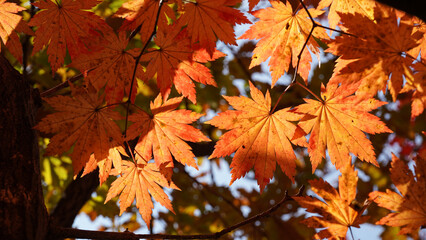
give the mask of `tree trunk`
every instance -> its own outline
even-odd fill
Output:
[[[0,239],[19,240],[25,239],[32,240],[41,240],[45,238],[48,230],[48,215],[44,203],[41,183],[40,170],[40,164],[37,135],[33,128],[35,124],[35,115],[37,108],[40,104],[39,94],[34,90],[30,86],[26,79],[13,68],[4,56],[0,55],[0,146]]]

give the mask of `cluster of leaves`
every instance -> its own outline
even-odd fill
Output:
[[[45,155],[54,156],[69,152],[75,177],[82,171],[87,174],[98,168],[101,185],[111,175],[119,176],[112,184],[106,196],[105,203],[119,195],[121,215],[136,200],[136,206],[149,227],[153,205],[152,198],[174,213],[173,207],[163,187],[180,189],[172,180],[176,162],[198,169],[192,149],[186,142],[198,143],[211,141],[202,131],[191,125],[204,115],[184,108],[182,102],[199,106],[201,86],[210,85],[217,88],[220,79],[214,77],[208,66],[226,55],[215,48],[218,40],[231,45],[237,44],[233,26],[252,23],[238,8],[242,0],[167,0],[128,0],[110,17],[100,17],[91,10],[102,1],[95,0],[38,1],[32,4],[38,10],[27,24],[18,13],[27,9],[3,0],[0,4],[0,36],[6,48],[22,64],[24,55],[17,32],[33,36],[33,56],[45,49],[52,74],[57,74],[64,68],[77,70],[84,79],[79,85],[69,82],[71,95],[60,95],[44,99],[55,111],[41,120],[36,129],[51,137]],[[426,104],[426,73],[425,24],[416,18],[369,0],[343,2],[322,0],[307,6],[303,1],[271,1],[267,7],[250,13],[258,19],[239,39],[258,40],[254,49],[249,68],[254,68],[269,59],[272,85],[264,94],[249,80],[250,96],[223,96],[233,110],[225,110],[205,123],[226,131],[218,140],[210,159],[232,156],[231,184],[254,168],[255,178],[262,193],[276,173],[276,163],[292,183],[298,182],[298,153],[306,152],[312,173],[321,166],[327,152],[332,164],[342,172],[338,192],[322,179],[309,181],[311,189],[327,203],[312,197],[296,197],[296,201],[310,212],[320,213],[323,217],[310,217],[303,222],[313,228],[328,228],[317,233],[318,238],[344,238],[349,226],[357,227],[368,219],[361,215],[369,203],[357,210],[353,208],[357,187],[358,175],[353,166],[353,156],[367,164],[360,165],[367,169],[372,165],[379,167],[374,148],[369,138],[378,133],[392,133],[395,129],[370,112],[380,108],[388,102],[375,98],[378,92],[388,89],[394,103],[402,96],[411,104],[411,121],[421,117]],[[422,149],[416,159],[415,178],[401,159],[392,157],[391,179],[402,195],[391,191],[370,193],[370,199],[380,206],[395,211],[376,223],[403,227],[400,233],[416,236],[420,227],[426,223],[426,212],[421,204],[425,190],[425,155]],[[330,79],[321,83],[319,96],[309,89],[309,85],[317,84],[308,79],[311,69],[311,52],[320,57],[321,47],[327,45],[327,52],[339,57]],[[305,103],[292,104],[284,109],[278,104],[297,85],[308,91],[311,98],[304,98]],[[155,88],[159,91],[149,106],[139,102],[144,90]],[[287,88],[278,91],[277,83],[284,74],[293,74],[293,79]],[[323,17],[326,11],[330,28],[339,27],[342,31],[334,30],[314,22],[315,18]],[[273,106],[270,92],[281,94]],[[259,0],[249,0],[250,11],[258,4]],[[109,23],[111,19],[119,19],[118,23]],[[297,81],[298,73],[304,81]],[[341,35],[332,37],[337,32]]]

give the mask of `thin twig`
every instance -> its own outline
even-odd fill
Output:
[[[318,96],[314,93],[308,88],[304,85],[297,81],[296,80],[296,84],[300,86],[307,91],[319,101],[322,102],[324,101]]]
[[[352,230],[351,226],[349,226],[350,233],[352,238],[352,240],[355,240]]]
[[[157,12],[153,31],[145,43],[140,53],[135,59],[135,65],[130,86],[129,94],[127,102],[126,111],[125,123],[124,134],[123,134],[125,139],[127,136],[128,120],[129,114],[129,110],[131,102],[133,87],[133,86],[135,82],[137,69],[141,58],[152,38],[153,38],[157,31],[157,26],[160,15],[161,9],[163,5],[164,0],[160,0],[159,3],[159,7]]]
[[[297,81],[296,80],[301,59],[301,57],[312,35],[315,28],[318,27],[324,28],[330,30],[338,32],[342,34],[350,35],[351,36],[355,37],[357,36],[339,30],[330,28],[316,23],[303,1],[304,0],[299,0],[300,4],[307,13],[309,18],[313,24],[301,50],[300,51],[297,57],[297,62],[292,80],[290,84],[281,94],[275,104],[270,113],[274,112],[279,103],[283,96],[291,87],[295,85]],[[319,97],[312,93],[309,89],[304,86],[300,84],[298,84],[304,88],[314,96],[320,101],[322,101]]]
[[[231,232],[245,225],[252,223],[270,215],[272,213],[281,207],[285,202],[293,200],[293,196],[289,196],[286,190],[284,198],[279,202],[267,210],[260,213],[247,219],[215,233],[207,234],[180,235],[162,234],[136,234],[129,232],[111,232],[93,231],[59,227],[55,226],[51,226],[50,232],[51,236],[58,238],[70,238],[93,239],[103,239],[107,240],[124,239],[129,239],[133,240],[138,239],[145,239],[149,238],[158,239],[218,239],[222,236]],[[303,184],[298,193],[294,196],[303,196],[304,188]]]
[[[84,75],[81,73],[72,77],[66,81],[57,85],[56,86],[49,89],[41,93],[41,97],[47,97],[60,90],[69,86],[69,83],[72,83],[82,78],[83,78]],[[91,69],[86,72],[88,73],[94,69]]]
[[[335,29],[325,26],[319,24],[315,24],[317,25],[317,27],[323,28],[328,30],[337,32],[342,34],[347,35],[358,38],[358,36],[352,34],[336,29]]]
[[[226,197],[213,189],[209,186],[201,183],[195,178],[191,176],[190,176],[188,172],[186,172],[184,168],[182,168],[184,173],[189,178],[195,183],[205,189],[212,194],[223,199],[225,203],[226,203],[233,209],[243,218],[245,217],[241,211],[241,209],[234,205],[231,200]],[[207,200],[208,202],[208,199]]]

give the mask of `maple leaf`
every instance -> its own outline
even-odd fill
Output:
[[[293,197],[303,208],[307,208],[308,212],[320,214],[320,216],[309,217],[301,222],[312,228],[327,228],[318,232],[314,237],[316,239],[321,239],[325,238],[334,239],[345,239],[348,228],[352,226],[359,228],[359,224],[363,223],[370,217],[361,215],[369,205],[368,200],[359,211],[352,208],[352,203],[355,199],[356,195],[356,190],[358,179],[357,171],[354,171],[353,166],[347,165],[341,169],[342,174],[339,178],[339,192],[327,182],[322,179],[310,180],[311,190],[321,197],[324,201],[318,199],[313,197]]]
[[[196,95],[195,86],[191,80],[198,82],[203,84],[210,85],[217,87],[217,85],[211,74],[209,69],[201,63],[205,63],[208,61],[213,61],[221,57],[225,56],[225,54],[217,50],[214,51],[211,57],[206,50],[201,48],[196,50],[193,52],[192,61],[185,60],[179,63],[176,70],[174,74],[173,82],[175,86],[177,91],[189,99],[195,104],[196,102]]]
[[[250,87],[252,99],[245,97],[233,97],[223,96],[235,110],[229,110],[220,114],[206,123],[213,125],[221,129],[230,130],[220,137],[220,140],[216,143],[214,153],[208,158],[224,157],[236,152],[230,165],[232,176],[231,184],[237,179],[243,177],[254,165],[255,176],[262,192],[272,177],[277,163],[289,178],[294,181],[296,164],[295,163],[296,158],[290,142],[302,146],[306,146],[305,134],[301,129],[289,121],[297,121],[301,116],[291,112],[289,108],[280,110],[271,114],[271,99],[268,91],[264,97],[259,90],[250,83]]]
[[[410,75],[406,77],[406,83],[400,93],[409,92],[413,92],[411,99],[412,103],[411,105],[412,109],[411,114],[411,119],[413,119],[421,114],[424,110],[426,106],[426,65],[420,62],[413,65],[414,69],[417,72],[412,76]]]
[[[74,174],[77,175],[89,160],[91,154],[94,153],[95,158],[99,160],[106,158],[113,144],[122,142],[120,129],[114,121],[121,119],[121,116],[116,112],[104,106],[104,102],[102,97],[98,97],[98,92],[90,85],[86,88],[78,88],[71,84],[72,97],[66,96],[57,96],[43,99],[58,112],[50,114],[41,120],[41,121],[35,128],[45,133],[51,133],[55,134],[51,139],[46,151],[46,155],[60,155],[74,146],[73,150],[70,156],[73,161]]]
[[[344,85],[339,87],[329,83],[326,89],[322,85],[321,92],[322,101],[318,101],[311,99],[303,99],[307,102],[296,107],[294,111],[306,115],[300,120],[299,125],[305,132],[310,133],[308,150],[312,166],[312,173],[325,156],[325,151],[327,147],[331,161],[338,169],[351,162],[350,152],[364,161],[370,162],[377,166],[374,150],[363,131],[370,134],[391,132],[379,118],[367,112],[369,112],[387,103],[373,99],[365,99],[352,95],[358,86],[350,85]]]
[[[416,164],[415,171],[415,176],[405,163],[394,155],[392,155],[392,159],[391,178],[393,183],[401,194],[399,194],[387,188],[386,193],[375,191],[369,194],[370,199],[373,199],[381,207],[383,207],[393,211],[376,223],[377,224],[392,226],[397,227],[402,227],[399,234],[417,234],[420,227],[426,225],[426,210],[424,204],[424,200],[426,196],[426,151],[422,151],[415,160]]]
[[[271,1],[272,6],[261,10],[256,11],[252,14],[260,20],[250,27],[239,39],[260,39],[253,52],[252,62],[249,67],[251,68],[265,61],[270,57],[269,65],[272,76],[272,87],[277,81],[283,74],[289,70],[290,66],[296,67],[299,53],[300,53],[312,27],[312,23],[304,9],[297,12],[293,12],[292,7],[290,3],[283,3],[279,1]],[[308,49],[318,55],[319,53],[319,46],[312,36],[307,43],[307,47],[302,54],[298,73],[306,80],[309,74],[310,68],[311,57]],[[320,39],[327,39],[328,37],[324,29],[320,28],[314,28],[313,36]],[[315,9],[308,9],[312,17],[320,16],[324,11]]]
[[[156,0],[132,0],[125,2],[115,14],[116,17],[125,18],[120,30],[132,30],[136,29],[140,26],[141,40],[144,44],[147,40],[148,42],[149,33],[153,31],[156,26],[155,24],[157,15],[160,5],[160,1]],[[175,19],[175,14],[168,4],[173,1],[168,1],[167,4],[163,4],[159,16],[159,23],[168,22],[167,18]],[[160,30],[164,25],[160,24],[158,26]]]
[[[169,99],[163,103],[161,93],[150,105],[152,115],[140,110],[129,116],[129,121],[133,122],[128,131],[128,138],[133,139],[140,135],[138,142],[135,148],[135,156],[137,160],[142,159],[145,161],[151,160],[153,154],[156,163],[159,167],[171,169],[173,166],[172,154],[176,160],[181,163],[198,169],[191,148],[185,141],[198,142],[211,140],[204,136],[200,130],[188,125],[200,118],[203,114],[198,114],[189,110],[179,109],[181,110],[175,110],[180,104],[182,97]]]
[[[421,59],[426,59],[426,23],[418,17],[412,16],[407,13],[403,12],[402,13],[397,11],[396,13],[398,17],[399,16],[401,15],[400,22],[413,26],[413,34],[417,36],[418,34],[422,36],[419,40],[418,42],[418,46],[411,49],[408,53],[412,56],[418,56],[419,52],[420,52]]]
[[[82,72],[86,72],[85,80],[90,82],[97,90],[99,90],[105,87],[105,100],[109,103],[115,103],[121,101],[124,95],[129,95],[131,81],[134,70],[135,58],[139,50],[126,50],[128,42],[125,32],[119,32],[119,36],[111,32],[104,37],[107,41],[107,45],[95,53],[87,54],[81,54],[74,60],[70,66],[78,69]],[[136,76],[137,77],[142,79],[144,74],[142,66],[138,66]]]
[[[157,46],[153,48],[148,49],[147,52],[142,55],[141,60],[143,62],[147,62],[147,65],[145,75],[146,79],[152,78],[157,74],[157,85],[164,99],[167,99],[170,92],[174,77],[180,63],[184,61],[191,61],[193,51],[190,47],[189,41],[186,37],[186,30],[180,31],[180,29],[174,25],[171,25],[166,28],[158,31],[154,40]]]
[[[249,10],[252,10],[260,1],[261,0],[249,0]]]
[[[410,65],[413,59],[409,57],[405,57],[405,53],[416,47],[421,36],[420,32],[413,33],[413,26],[406,24],[404,20],[399,21],[394,10],[381,5],[374,7],[374,21],[358,13],[352,14],[340,14],[343,30],[356,36],[345,35],[339,36],[334,39],[329,41],[329,47],[326,51],[341,56],[337,61],[336,68],[330,81],[332,83],[337,83],[362,82],[357,92],[367,97],[374,96],[380,90],[385,90],[390,74],[391,75],[388,87],[395,102],[397,94],[401,91],[405,76],[410,75],[411,73]]]
[[[47,51],[48,57],[53,73],[63,64],[67,48],[72,60],[81,53],[88,52],[91,47],[96,48],[96,44],[92,43],[101,39],[99,31],[101,32],[109,27],[104,21],[93,13],[83,10],[90,9],[101,2],[97,0],[63,0],[58,3],[58,1],[39,1],[32,4],[41,10],[30,20],[29,25],[38,27],[35,34],[33,54],[41,50],[45,45],[49,45]]]
[[[351,14],[358,13],[362,14],[369,18],[369,19],[374,20],[374,11],[375,1],[371,0],[321,0],[318,5],[318,9],[322,9],[329,6],[328,21],[329,19],[329,27],[334,29],[340,21],[340,17],[338,12],[343,13]]]
[[[123,147],[119,146],[117,146],[109,149],[109,153],[107,157],[103,159],[99,160],[97,160],[93,153],[90,157],[84,168],[84,170],[81,176],[82,177],[93,171],[98,167],[99,167],[99,180],[101,186],[106,180],[109,176],[113,163],[116,173],[121,174],[122,159],[121,155],[127,156],[128,157]]]
[[[122,161],[121,172],[121,177],[117,178],[112,184],[108,192],[105,203],[114,197],[120,194],[119,201],[120,199],[120,216],[132,203],[136,197],[136,206],[149,229],[153,205],[151,196],[162,205],[174,213],[170,200],[161,187],[167,187],[180,190],[173,182],[168,182],[158,170],[157,166],[153,163],[136,164],[130,161]],[[119,174],[116,170],[110,171],[115,175]]]
[[[10,3],[5,0],[0,0],[0,39],[9,50],[13,56],[17,59],[22,63],[22,59],[23,53],[21,44],[17,32],[23,32],[32,36],[33,32],[22,19],[22,16],[15,14],[26,9],[17,5],[14,3]],[[1,46],[0,51],[1,53]]]
[[[179,23],[183,25],[187,25],[187,29],[191,39],[191,44],[199,43],[200,47],[205,48],[211,54],[213,54],[216,44],[216,38],[224,42],[224,43],[236,45],[235,36],[233,26],[237,24],[251,23],[244,15],[243,13],[231,7],[240,1],[235,0],[231,1],[227,0],[218,0],[214,1],[208,0],[195,0],[193,1],[188,1],[184,6],[184,13],[179,20]]]

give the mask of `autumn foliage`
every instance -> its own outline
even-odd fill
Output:
[[[44,138],[50,138],[44,156],[67,156],[71,158],[74,177],[88,174],[98,168],[100,184],[113,181],[101,202],[115,201],[118,196],[121,216],[134,203],[149,228],[154,205],[152,198],[173,213],[181,211],[180,207],[173,205],[164,189],[185,192],[190,190],[178,184],[177,173],[187,166],[197,170],[201,162],[190,148],[204,142],[215,141],[214,149],[206,162],[230,161],[231,184],[253,171],[260,191],[256,196],[248,194],[244,199],[258,198],[260,194],[267,194],[271,182],[283,181],[287,187],[306,185],[318,196],[299,196],[293,198],[300,207],[319,215],[308,217],[300,222],[311,228],[323,228],[306,238],[344,239],[350,227],[358,227],[365,222],[401,228],[399,234],[418,238],[419,229],[426,224],[425,196],[426,188],[426,149],[421,131],[425,129],[426,83],[425,24],[417,18],[370,0],[271,1],[211,0],[130,0],[114,5],[96,0],[49,0],[20,5],[0,0],[0,35],[2,50],[26,76],[34,77],[34,85],[44,91],[57,84],[69,86],[68,90],[55,90],[55,97],[50,89],[42,96],[46,106],[36,128]],[[328,160],[339,171],[338,190],[322,179]],[[270,75],[260,81],[253,80],[253,73],[262,72],[259,66],[268,67]],[[244,79],[245,92],[234,87],[231,79]],[[359,171],[375,180],[358,182]],[[320,79],[316,71],[329,70],[328,77]],[[234,29],[245,25],[245,32],[237,36]],[[218,68],[219,62],[229,62],[229,69]],[[45,66],[37,66],[43,57],[47,59]],[[256,207],[236,199],[237,208],[245,204]],[[357,209],[354,205],[357,199],[364,203]],[[380,220],[370,213],[382,214]],[[335,58],[335,66],[326,63]],[[378,171],[383,181],[378,183]],[[397,114],[409,111],[403,117]]]

